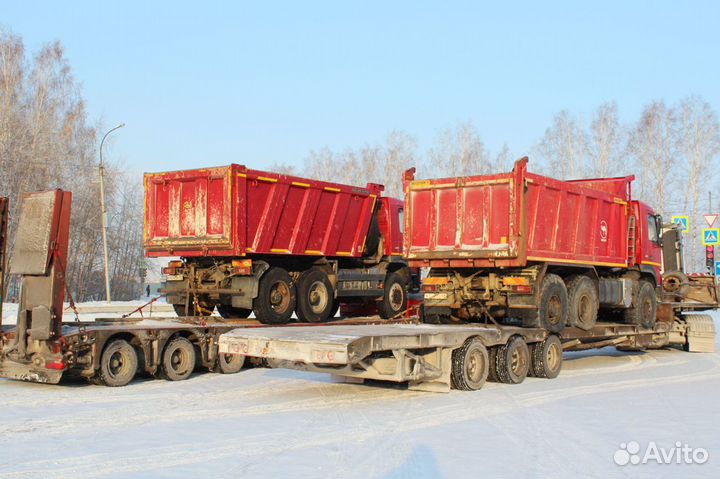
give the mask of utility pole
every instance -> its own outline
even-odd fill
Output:
[[[102,138],[100,146],[100,160],[99,164],[100,186],[101,216],[102,214],[102,231],[104,260],[104,268],[106,297],[107,303],[111,302],[109,274],[109,267],[107,241],[107,213],[105,204],[104,183],[103,145],[109,134],[116,130],[125,126],[125,124],[123,123],[108,131]]]

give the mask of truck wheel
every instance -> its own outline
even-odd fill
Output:
[[[178,381],[187,379],[192,373],[196,364],[196,354],[193,345],[188,339],[181,337],[177,337],[169,342],[166,346],[163,353],[161,364],[161,373],[164,378],[171,381]]]
[[[538,309],[528,316],[523,317],[523,327],[540,327],[554,333],[558,333],[563,330],[567,322],[568,314],[568,296],[566,287],[561,277],[554,274],[547,274],[542,283],[538,296]]]
[[[529,349],[523,338],[519,336],[513,336],[507,343],[499,347],[497,351],[495,365],[498,378],[500,382],[510,384],[519,384],[524,380],[528,373],[530,365],[530,354]]]
[[[193,316],[195,316],[194,307],[192,303],[188,306],[188,310],[186,315],[185,304],[173,304],[173,307],[178,317]]]
[[[242,368],[245,362],[245,355],[240,355],[219,353],[218,358],[218,366],[220,371],[224,374],[233,374],[239,372]]]
[[[662,276],[662,282],[663,290],[676,296],[683,298],[687,296],[690,286],[688,278],[683,272],[677,271],[673,271],[669,272],[664,272]]]
[[[304,272],[300,277],[297,284],[297,301],[296,312],[299,320],[305,322],[310,322],[315,323],[325,321],[329,318],[334,306],[335,300],[332,285],[326,273],[317,269],[311,269]]]
[[[649,329],[654,327],[656,320],[657,299],[654,287],[649,281],[640,280],[637,293],[633,299],[632,306],[624,311],[624,318],[626,323],[638,325]]]
[[[244,319],[249,317],[252,312],[252,309],[238,308],[233,307],[230,305],[218,304],[217,307],[218,312],[222,318],[227,319]]]
[[[379,305],[379,310],[383,318],[388,319],[394,317],[407,309],[407,304],[408,300],[407,295],[406,284],[403,278],[398,274],[390,271],[386,276],[384,286],[384,293],[383,298]]]
[[[488,352],[486,348],[478,338],[469,338],[461,347],[453,351],[452,358],[451,385],[455,389],[469,391],[481,389],[488,377],[489,367]]]
[[[109,343],[102,352],[98,374],[99,382],[107,386],[114,387],[126,386],[134,377],[138,369],[138,357],[135,349],[125,340],[117,339]]]
[[[289,321],[296,306],[296,292],[295,287],[287,271],[282,268],[274,267],[267,270],[260,280],[258,294],[253,303],[253,311],[257,319],[264,324],[284,324]]]
[[[535,343],[530,346],[531,360],[531,369],[532,375],[536,377],[552,379],[557,377],[561,371],[563,355],[563,350],[562,345],[559,339],[556,335],[550,335],[544,341]]]
[[[595,325],[597,320],[599,305],[599,294],[594,282],[591,278],[583,275],[578,275],[573,277],[567,282],[568,298],[568,324],[586,331],[592,329]]]

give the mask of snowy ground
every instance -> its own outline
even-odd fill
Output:
[[[691,354],[672,349],[640,353],[620,353],[608,348],[599,351],[566,354],[563,374],[555,380],[527,379],[523,384],[511,386],[489,383],[478,392],[424,393],[386,385],[354,385],[335,383],[327,376],[286,370],[250,369],[235,375],[198,374],[181,383],[141,379],[124,388],[114,389],[74,382],[53,386],[0,380],[0,477],[121,477],[128,476],[203,477],[456,477],[686,477],[690,476],[717,477],[720,473],[720,435],[717,430],[720,413],[720,359],[717,354]],[[613,458],[621,443],[639,442],[643,453],[650,440],[668,450],[677,442],[707,449],[710,459],[703,465],[670,464],[615,465]]]

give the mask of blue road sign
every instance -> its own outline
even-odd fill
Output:
[[[715,246],[720,245],[720,229],[716,228],[703,228],[702,231],[702,241],[705,246]]]
[[[719,277],[720,277],[720,261],[716,261],[715,264],[715,275]]]
[[[681,232],[686,233],[689,231],[689,220],[688,216],[672,216],[671,221],[676,224],[679,224]]]

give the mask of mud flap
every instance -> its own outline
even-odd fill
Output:
[[[714,321],[711,315],[689,314],[684,316],[687,326],[686,336],[687,340],[686,350],[692,352],[715,352],[715,343],[716,331]]]

